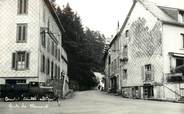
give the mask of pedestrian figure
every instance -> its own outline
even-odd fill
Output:
[[[62,105],[61,104],[59,96],[57,94],[56,99],[58,106]]]

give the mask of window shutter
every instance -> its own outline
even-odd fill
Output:
[[[27,51],[26,56],[26,69],[30,68],[29,67],[29,53]]]
[[[16,69],[16,53],[13,53],[12,56],[12,69]]]
[[[145,66],[143,66],[141,67],[142,75],[141,73],[142,77],[142,80],[145,81]]]
[[[21,26],[19,25],[17,25],[17,42],[20,42],[21,40]]]
[[[155,68],[154,70],[154,65],[151,65],[151,80],[155,81],[154,80],[155,76],[154,77]]]
[[[18,13],[21,14],[22,14],[22,5],[23,1],[22,0],[18,0]]]
[[[26,41],[27,33],[27,25],[23,25],[22,28],[22,40],[23,42]]]
[[[28,0],[24,0],[24,13],[27,13],[27,6]]]

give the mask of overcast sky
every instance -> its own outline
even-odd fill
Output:
[[[57,2],[62,8],[62,6],[67,4],[67,2],[68,2],[73,10],[78,13],[82,20],[83,25],[88,27],[93,30],[97,30],[99,31],[107,37],[111,37],[112,34],[114,36],[117,30],[118,20],[121,26],[132,4],[132,0],[57,0]],[[184,9],[184,0],[149,0],[156,3],[160,5],[163,5],[177,7]]]

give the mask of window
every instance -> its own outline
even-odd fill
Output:
[[[27,14],[28,12],[28,0],[18,0],[18,14]]]
[[[17,24],[17,43],[22,43],[26,42],[27,36],[27,24]]]
[[[24,51],[20,51],[20,52],[13,53],[12,56],[12,69],[19,70],[24,70],[29,68],[29,53]]]
[[[11,84],[9,85],[16,84],[25,84],[26,82],[26,80],[24,79],[17,79],[19,80],[11,79],[6,79],[5,82],[7,84]]]
[[[58,50],[56,44],[55,47],[55,57],[57,60],[58,53],[57,52]]]
[[[184,34],[182,33],[181,32],[182,40],[182,48],[184,48]]]
[[[123,49],[123,56],[128,56],[128,46],[126,44]]]
[[[44,48],[46,47],[46,34],[45,30],[42,29],[41,32],[41,43]]]
[[[41,60],[41,72],[44,73],[45,73],[45,57],[46,56],[42,55]]]
[[[184,58],[178,58],[180,57],[176,58],[176,67],[181,66],[179,65],[184,65]]]
[[[47,69],[46,74],[49,75],[50,73],[50,61],[48,57],[47,62]]]
[[[48,37],[47,42],[47,51],[50,52],[50,39]]]
[[[55,45],[54,47],[54,42],[52,42],[52,48],[51,53],[54,57],[54,49]]]
[[[58,79],[60,79],[60,67],[58,65]]]
[[[152,71],[151,64],[147,64],[146,66],[145,64],[145,80],[148,81],[152,80]]]
[[[123,79],[127,79],[127,69],[123,69]]]
[[[129,30],[126,30],[125,33],[125,37],[129,37]]]
[[[57,73],[58,75],[57,71],[58,69],[56,63],[55,66],[55,72],[54,76],[55,74],[55,79],[57,79]]]
[[[60,49],[58,49],[58,61],[60,61]]]
[[[51,79],[53,79],[54,75],[54,64],[52,60],[51,65]]]
[[[179,11],[179,15],[178,18],[179,22],[184,22],[184,11]]]

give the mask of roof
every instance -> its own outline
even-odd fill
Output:
[[[176,16],[178,16],[178,11],[182,10],[180,9],[168,7],[158,6],[155,4],[147,0],[135,0],[141,3],[148,11],[158,19],[165,24],[168,24],[178,26],[183,26],[184,28],[184,23],[182,23],[178,22],[178,20]]]
[[[130,9],[127,15],[127,17],[126,17],[124,22],[120,30],[120,31],[120,32],[118,32],[114,38],[111,42],[109,46],[110,48],[112,45],[118,37],[118,36],[121,34],[119,33],[123,31],[124,28],[131,14],[131,12],[132,12],[134,7],[136,3],[136,0],[133,0],[133,4]]]
[[[55,20],[58,26],[61,31],[65,32],[65,30],[62,24],[61,23],[61,22],[55,10],[51,4],[49,0],[44,0],[44,1],[46,4],[51,13]]]
[[[155,4],[147,0],[133,0],[133,4],[126,18],[125,19],[125,20],[120,30],[116,35],[112,41],[111,40],[110,47],[112,46],[112,45],[118,37],[123,30],[127,23],[136,3],[138,2],[142,4],[144,8],[150,12],[150,13],[164,24],[166,24],[178,26],[184,27],[184,23],[181,23],[177,21],[178,17],[175,16],[178,16],[178,11],[184,11],[183,9],[172,8],[168,7],[158,6]]]

